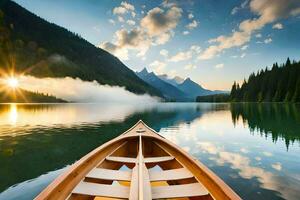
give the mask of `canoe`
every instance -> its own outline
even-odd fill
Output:
[[[75,163],[63,174],[56,179],[34,199],[39,200],[58,200],[63,199],[76,200],[127,199],[134,200],[138,199],[142,200],[155,199],[203,199],[207,200],[211,199],[224,200],[229,199],[236,200],[241,199],[234,191],[217,176],[204,165],[183,150],[160,135],[140,120],[133,127],[114,139],[104,144],[92,151]]]

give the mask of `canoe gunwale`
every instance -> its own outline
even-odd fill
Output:
[[[156,143],[173,156],[174,156],[176,160],[183,164],[190,172],[194,174],[195,178],[207,188],[213,199],[227,199],[240,200],[241,198],[219,177],[197,159],[192,156],[170,141],[159,135],[156,131],[149,127],[142,121],[140,119],[135,125],[117,137],[103,144],[84,156],[69,167],[64,173],[59,176],[42,191],[34,200],[55,199],[66,199],[71,193],[76,186],[85,176],[89,172],[106,158],[127,142],[128,139],[139,137],[138,134],[132,134],[131,132],[137,125],[141,123],[148,129],[147,134],[145,133],[140,134],[143,138],[154,138]],[[194,173],[196,170],[197,174]]]

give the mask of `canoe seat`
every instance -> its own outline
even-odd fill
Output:
[[[109,156],[105,158],[107,159],[106,160],[115,162],[132,163],[136,163],[137,161],[137,159],[136,158],[124,157],[113,156]],[[161,162],[170,161],[174,159],[174,157],[170,156],[164,156],[162,157],[152,157],[144,158],[144,162],[147,163],[156,163]]]
[[[177,180],[190,178],[194,177],[192,173],[186,169],[184,168],[178,168],[180,169],[175,169],[160,171],[155,171],[153,172],[149,171],[150,181],[164,181]]]
[[[89,172],[86,176],[88,178],[93,178],[107,180],[115,180],[126,181],[130,181],[131,179],[131,172],[129,171],[123,171],[107,169],[99,168],[95,168]]]
[[[161,162],[170,161],[174,159],[174,157],[170,156],[164,156],[162,157],[150,157],[144,158],[144,162],[147,163],[156,163]]]
[[[105,158],[107,159],[105,160],[116,162],[131,163],[136,163],[136,158],[124,157],[113,156],[109,156]]]
[[[78,194],[91,196],[106,197],[117,198],[121,198],[128,199],[129,197],[129,187],[117,185],[110,185],[100,184],[85,182],[80,182],[74,189],[72,193],[74,194]]]
[[[178,198],[191,197],[208,195],[208,191],[206,189],[202,184],[198,183],[193,183],[189,184],[177,185],[164,186],[152,187],[152,198],[155,199],[174,198]]]

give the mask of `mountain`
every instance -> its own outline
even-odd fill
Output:
[[[172,85],[177,87],[177,85],[182,83],[183,81],[184,83],[184,79],[178,76],[176,76],[173,78],[169,78],[168,75],[164,74],[160,75],[158,75],[159,78],[168,83],[172,84]]]
[[[0,93],[0,103],[45,103],[64,103],[68,101],[66,101],[47,94],[40,93],[27,91],[28,90],[18,89],[13,93],[1,90]],[[1,88],[7,88],[1,84],[0,85]]]
[[[178,88],[182,91],[183,91],[189,96],[194,98],[198,96],[203,96],[208,95],[214,93],[210,90],[204,89],[202,86],[196,83],[189,78],[187,78],[182,83],[177,85]]]
[[[187,98],[194,100],[197,96],[203,96],[217,94],[221,94],[228,93],[230,92],[218,90],[209,90],[204,88],[200,85],[190,79],[191,78],[184,79],[178,76],[176,76],[173,78],[169,78],[168,75],[164,74],[163,75],[159,75],[158,77],[166,82],[171,84],[179,89],[184,92],[187,96]]]
[[[52,23],[48,22],[32,13],[10,0],[0,0],[0,66],[6,66],[15,70],[20,73],[22,72],[39,77],[63,77],[68,76],[73,78],[77,77],[83,80],[90,81],[95,80],[101,84],[115,85],[124,87],[129,91],[139,94],[149,93],[150,95],[163,96],[160,92],[137,77],[135,73],[124,65],[120,60],[109,53],[93,45],[78,35]],[[9,69],[0,68],[1,71],[9,71]]]
[[[152,72],[148,72],[146,68],[145,67],[142,71],[138,72],[136,72],[137,76],[139,77],[150,85],[152,86],[158,90],[163,94],[166,99],[171,100],[181,101],[186,100],[186,94],[180,90],[176,87],[164,81],[157,76]]]

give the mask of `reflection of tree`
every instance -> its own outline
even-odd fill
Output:
[[[261,135],[266,137],[271,134],[273,142],[275,142],[279,139],[285,139],[287,149],[292,141],[293,144],[296,141],[300,143],[300,105],[294,104],[254,104],[248,103],[246,104],[231,104],[231,111],[233,123],[236,124],[240,117],[243,121],[243,122],[248,124],[249,128],[252,132],[256,130],[260,132]]]
[[[147,124],[159,132],[161,127],[170,126],[183,122],[189,123],[202,115],[204,111],[200,108],[196,106],[189,109],[178,109],[173,107],[169,109],[163,110],[155,108],[150,110],[146,110],[141,112],[134,112],[123,121],[119,122],[111,122],[74,125],[67,127],[55,126],[57,127],[42,127],[38,126],[34,129],[30,129],[30,134],[18,135],[13,137],[5,136],[0,138],[0,158],[1,162],[0,169],[0,192],[10,186],[20,182],[34,178],[49,171],[59,169],[74,162],[95,148],[118,135],[129,128],[140,119],[144,120]],[[23,109],[27,112],[40,112],[44,110],[59,109],[60,105],[52,104],[34,105],[18,105],[18,111]],[[10,106],[4,105],[0,105],[0,114],[3,112],[9,112]]]

